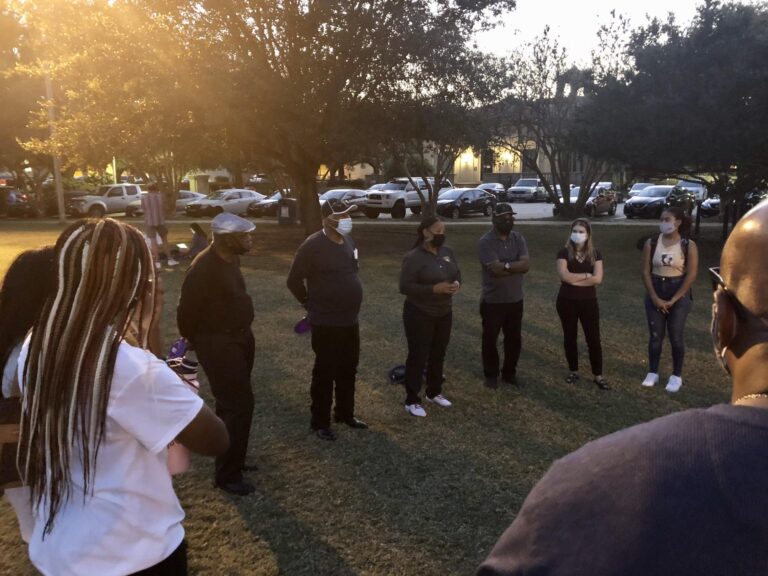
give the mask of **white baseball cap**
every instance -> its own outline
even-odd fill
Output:
[[[256,227],[254,223],[246,219],[230,213],[222,212],[214,217],[211,222],[211,229],[214,234],[247,233],[252,232]]]

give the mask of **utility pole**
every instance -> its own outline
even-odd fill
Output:
[[[53,167],[55,187],[59,220],[62,224],[66,222],[63,188],[61,178],[60,160],[57,154],[53,153]],[[56,132],[55,123],[55,116],[52,83],[50,76],[46,70],[45,79],[46,95],[48,106],[48,115],[50,134],[52,140],[54,140]]]

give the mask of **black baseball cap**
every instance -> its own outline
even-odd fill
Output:
[[[512,207],[509,203],[502,202],[497,204],[495,210],[495,215],[500,215],[507,214],[516,215],[516,213]]]

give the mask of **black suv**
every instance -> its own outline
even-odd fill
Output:
[[[666,208],[674,206],[682,208],[687,214],[691,214],[696,203],[695,195],[688,190],[670,185],[657,185],[646,187],[624,203],[624,214],[628,219],[637,218],[649,218],[658,219]]]

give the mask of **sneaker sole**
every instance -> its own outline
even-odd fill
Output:
[[[645,382],[645,381],[641,383],[642,386],[647,387],[653,387],[658,383],[652,382]]]
[[[427,416],[426,412],[423,414],[416,414],[412,413],[407,407],[405,409],[408,414],[413,417],[425,417]]]

